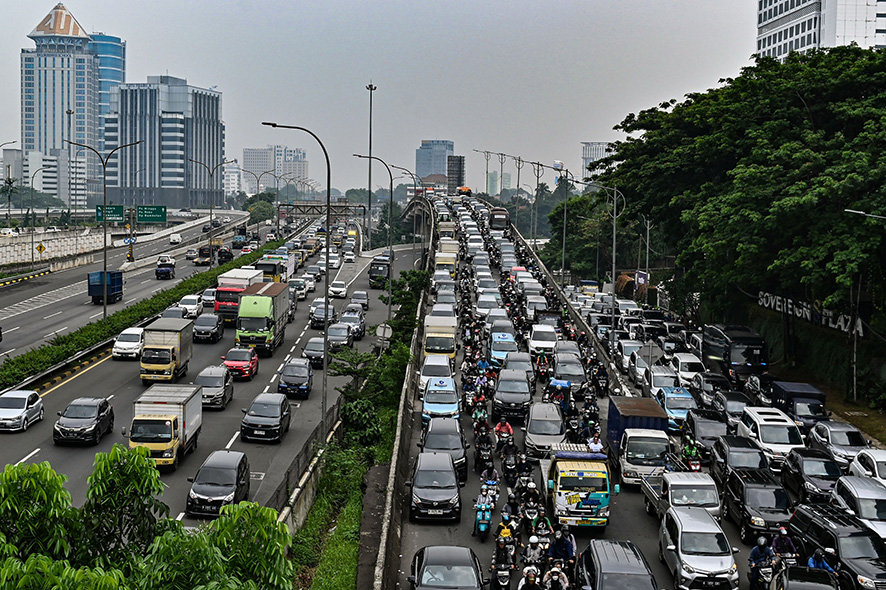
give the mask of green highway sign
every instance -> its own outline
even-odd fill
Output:
[[[136,207],[136,221],[139,223],[163,223],[167,222],[167,206],[145,205],[140,205]]]
[[[124,205],[111,205],[106,208],[102,205],[96,205],[96,221],[99,222],[105,221],[112,222],[124,222]],[[104,215],[105,209],[107,209],[107,219]]]

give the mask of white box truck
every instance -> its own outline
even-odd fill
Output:
[[[167,467],[174,471],[185,454],[195,449],[202,426],[202,385],[155,384],[143,393],[133,404],[133,417],[129,434],[129,448],[144,447],[150,450],[150,455],[157,467]],[[127,436],[125,427],[122,433]]]

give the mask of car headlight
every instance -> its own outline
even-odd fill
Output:
[[[98,424],[97,423],[93,423],[93,424],[85,428],[85,431],[88,432],[95,430]]]
[[[226,495],[223,499],[224,502],[228,502],[228,503],[233,501],[235,496],[235,492],[231,492],[230,494]]]
[[[605,507],[601,507],[598,513],[599,517],[608,517],[610,512],[610,507],[608,506],[603,506]]]
[[[421,503],[421,499],[415,494],[413,492],[412,499],[412,503],[416,504],[420,504]]]
[[[868,588],[872,589],[875,588],[875,584],[873,580],[864,576],[858,575],[857,580],[859,584],[862,588]]]
[[[763,518],[755,516],[752,516],[750,519],[751,524],[754,526],[760,527],[764,527],[765,526],[765,522]]]
[[[168,369],[164,371],[164,375],[171,375],[172,371]]]
[[[809,482],[804,482],[804,487],[807,491],[814,492],[819,492],[818,488]]]
[[[174,450],[172,449],[168,449],[164,451],[163,452],[162,457],[165,458],[172,458],[174,455]]]
[[[638,472],[630,470],[628,470],[623,472],[623,476],[626,477],[630,478],[634,478],[638,477]]]
[[[456,495],[451,498],[448,502],[450,506],[456,506],[459,504],[460,500],[460,496],[456,494]]]
[[[694,568],[684,561],[680,563],[682,568],[686,573],[693,574],[697,571]]]
[[[189,493],[189,497],[194,500],[198,499],[197,498],[197,496],[193,490],[190,490]]]
[[[735,563],[733,563],[730,568],[730,573],[733,574],[737,572],[737,564]]]

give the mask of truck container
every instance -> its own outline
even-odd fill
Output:
[[[202,426],[202,386],[196,385],[154,384],[133,402],[133,417],[129,434],[129,448],[144,447],[150,451],[150,455],[157,467],[167,467],[174,471],[185,454],[196,449]]]
[[[231,270],[218,276],[214,307],[215,313],[221,317],[227,322],[234,322],[237,316],[240,294],[248,287],[254,284],[261,283],[263,279],[262,271],[253,269],[241,268]]]
[[[439,221],[437,225],[439,235],[441,239],[454,239],[455,237],[456,227],[454,222],[450,221]]]
[[[772,406],[781,410],[799,426],[804,435],[818,422],[829,419],[830,413],[825,407],[826,394],[811,384],[799,382],[771,381]]]
[[[457,336],[457,318],[452,317],[434,316],[426,316],[424,322],[424,337],[423,345],[424,355],[433,354],[443,354],[448,356],[454,362],[455,361]]]
[[[444,271],[449,274],[450,278],[454,278],[458,266],[457,259],[457,254],[439,251],[435,253],[435,271]]]
[[[289,314],[289,289],[287,285],[278,283],[258,283],[247,288],[241,293],[236,330],[236,345],[253,347],[270,355],[283,341]]]
[[[278,252],[266,254],[258,262],[271,261],[277,261],[281,263],[283,272],[282,273],[281,282],[285,282],[296,274],[297,266],[297,259],[294,255],[284,254]]]
[[[124,287],[123,271],[97,271],[88,273],[87,281],[88,285],[88,296],[91,297],[94,304],[103,304],[105,289],[105,284],[107,284],[107,300],[109,304],[123,299]]]
[[[671,506],[687,506],[704,508],[718,521],[721,517],[721,503],[718,488],[712,477],[708,473],[688,472],[666,472],[649,476],[641,481],[641,489],[645,495],[644,504],[647,513],[661,518]]]
[[[146,327],[144,333],[144,344],[140,364],[140,375],[143,385],[158,381],[166,381],[171,382],[187,373],[193,350],[193,322],[187,319],[167,318],[159,318]]]
[[[451,239],[439,239],[439,249],[441,252],[455,254],[457,255],[459,251],[459,244],[457,240]]]
[[[667,414],[655,400],[647,398],[612,396],[610,400],[607,421],[607,439],[610,447],[609,456],[619,474],[623,483],[639,484],[642,478],[663,470],[666,457],[670,449],[669,440],[666,433],[668,422]]]
[[[619,493],[619,484],[612,485],[606,459],[606,455],[588,452],[588,447],[583,444],[558,443],[552,445],[548,459],[541,459],[539,463],[543,481],[542,491],[546,504],[552,508],[550,515],[554,524],[567,524],[571,526],[581,526],[606,527],[609,522],[611,496]]]

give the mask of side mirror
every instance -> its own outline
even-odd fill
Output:
[[[548,480],[547,482],[547,486],[549,490],[553,490],[554,486],[554,481],[552,480]]]
[[[467,482],[459,481],[458,485],[460,486],[458,487],[465,487],[466,483]]]
[[[415,576],[411,576],[411,575],[407,577],[407,581],[414,585],[416,583],[416,579]],[[485,586],[485,583],[484,584]]]
[[[736,547],[731,547],[733,554],[735,554],[740,553],[740,549]]]
[[[246,414],[248,410],[246,409],[248,408],[241,408],[242,413]]]
[[[187,481],[193,483],[194,479],[194,477],[186,477]]]
[[[422,443],[418,442],[416,446],[419,448],[422,448],[423,447]]]
[[[58,416],[61,416],[62,414],[61,410],[60,412],[59,410],[57,413]]]
[[[221,358],[220,356],[221,360],[225,360],[225,356],[221,356]]]
[[[676,546],[674,545],[668,545],[666,548],[667,551],[676,551]]]
[[[471,448],[471,444],[469,443],[465,443],[464,446],[465,449],[467,449]]]
[[[411,480],[409,481],[404,482],[405,487],[411,487],[413,486],[413,482]]]
[[[124,438],[128,438],[127,432],[127,428],[125,426],[121,428],[121,434]]]
[[[526,430],[527,430],[525,426],[521,426],[520,429],[521,431],[526,432]]]

